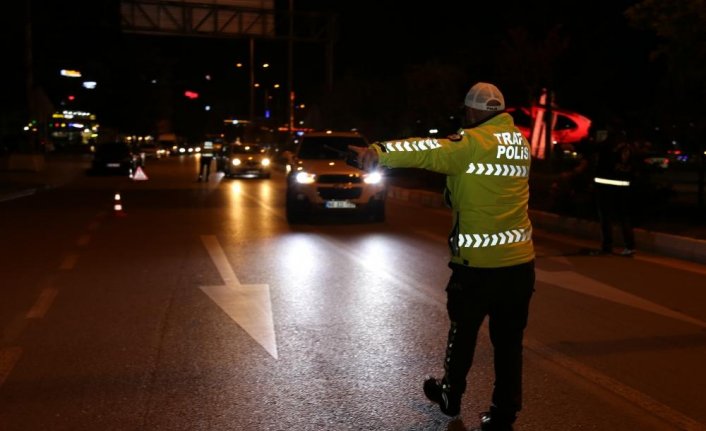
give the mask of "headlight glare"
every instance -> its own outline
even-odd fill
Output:
[[[367,184],[377,184],[381,182],[383,177],[381,173],[379,172],[372,172],[364,176],[364,182]]]
[[[297,173],[295,178],[298,183],[303,184],[309,184],[314,183],[315,179],[315,174],[311,174],[307,172],[303,171]]]

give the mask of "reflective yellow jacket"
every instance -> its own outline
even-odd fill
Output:
[[[445,139],[413,138],[376,143],[373,147],[378,152],[380,164],[387,167],[412,167],[425,169],[446,175],[446,198],[453,212],[453,227],[449,237],[451,261],[473,267],[504,267],[524,263],[534,259],[534,251],[531,235],[532,228],[528,215],[530,156],[530,145],[515,126],[512,117],[506,113],[501,113],[472,128],[460,130],[458,135],[452,135]]]

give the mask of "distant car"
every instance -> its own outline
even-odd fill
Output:
[[[170,155],[191,155],[196,154],[200,152],[200,146],[184,142],[185,143],[173,144],[170,150]]]
[[[161,158],[165,154],[165,150],[154,143],[148,142],[150,143],[144,143],[140,144],[138,150],[140,154],[143,158]]]
[[[223,172],[226,177],[250,177],[269,178],[271,161],[268,151],[260,145],[252,144],[231,144],[223,146],[216,156],[216,164],[217,170]]]
[[[366,172],[345,162],[350,153],[348,145],[365,147],[369,145],[365,137],[357,133],[325,131],[307,133],[293,141],[293,149],[285,154],[287,161],[286,215],[290,223],[302,222],[309,214],[322,212],[335,213],[355,213],[367,215],[376,221],[383,221],[385,216],[386,187],[382,172]]]
[[[568,145],[577,144],[588,137],[591,120],[587,117],[578,113],[554,107],[553,112],[556,117],[552,133],[552,142],[561,145]],[[531,133],[535,118],[538,114],[539,107],[535,107],[530,108],[522,107],[511,107],[507,108],[507,112],[513,117],[515,124],[527,139],[530,139]]]
[[[141,165],[141,158],[139,154],[132,151],[129,144],[122,142],[109,142],[100,144],[96,147],[91,165],[91,173],[98,174],[122,174],[131,175],[136,171],[137,167]]]

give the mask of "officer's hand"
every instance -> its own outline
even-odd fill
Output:
[[[372,170],[377,166],[378,162],[378,155],[376,151],[372,148],[368,147],[361,147],[349,145],[348,148],[352,151],[357,155],[357,159],[358,165],[361,169],[368,171]]]

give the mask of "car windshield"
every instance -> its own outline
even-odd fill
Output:
[[[128,157],[130,153],[129,147],[125,144],[121,143],[105,143],[98,146],[96,150],[96,157],[118,157],[116,158]]]
[[[264,153],[266,150],[262,147],[257,145],[247,144],[241,145],[235,145],[231,146],[230,151],[233,154],[255,154]]]
[[[302,141],[298,156],[302,159],[345,159],[348,154],[348,145],[367,147],[367,142],[361,137],[357,137],[353,136],[349,137],[325,136],[313,136],[307,137],[305,136]]]

